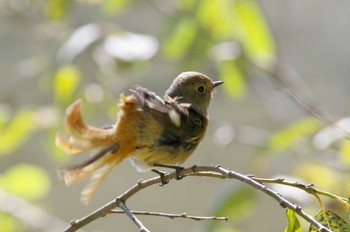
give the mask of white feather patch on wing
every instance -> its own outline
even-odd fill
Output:
[[[130,157],[129,160],[132,166],[139,172],[146,172],[152,170],[153,167],[148,164],[144,161],[134,158],[135,157]]]
[[[174,110],[170,110],[169,113],[168,112],[170,118],[172,122],[175,126],[180,127],[181,125],[181,118],[179,113],[178,113]]]

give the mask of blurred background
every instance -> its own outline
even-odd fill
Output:
[[[283,177],[288,180],[314,184],[318,188],[345,197],[349,196],[350,143],[347,134],[350,130],[349,86],[350,30],[350,1],[314,1],[188,0],[169,1],[159,0],[136,1],[130,0],[0,0],[0,231],[62,231],[70,220],[83,217],[121,194],[141,179],[153,177],[155,173],[137,173],[125,159],[111,174],[88,207],[78,200],[83,183],[67,188],[57,176],[55,169],[87,158],[87,154],[73,158],[58,150],[54,144],[55,134],[62,129],[64,110],[78,98],[84,99],[83,114],[89,124],[103,126],[115,122],[119,94],[136,84],[140,84],[162,96],[172,81],[181,71],[194,70],[202,72],[217,80],[224,80],[225,84],[217,90],[209,110],[210,124],[206,138],[184,166],[220,164],[224,167],[242,173],[268,178]],[[141,221],[152,231],[214,231],[218,232],[247,231],[283,231],[287,224],[285,210],[269,197],[238,181],[190,177],[173,182],[163,187],[156,186],[143,190],[128,201],[130,209],[208,216],[229,216],[229,222],[210,222],[140,216]],[[109,215],[84,227],[83,231],[139,231],[125,215]],[[315,216],[320,209],[317,200],[301,191],[281,186],[269,185],[288,199],[302,206],[307,213]],[[322,198],[325,207],[346,218],[346,213],[340,204],[333,200]],[[309,225],[300,219],[304,230]]]

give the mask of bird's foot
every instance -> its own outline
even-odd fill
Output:
[[[160,186],[163,186],[169,183],[169,179],[168,181],[165,177],[165,175],[169,174],[166,172],[164,172],[156,169],[152,169],[153,172],[158,174],[160,176],[161,182]]]
[[[184,168],[184,167],[173,165],[165,165],[159,164],[155,164],[152,166],[159,167],[174,169],[175,171],[175,175],[176,175],[175,179],[178,180],[180,180],[185,176],[180,174],[181,172]]]

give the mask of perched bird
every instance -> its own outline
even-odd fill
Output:
[[[153,169],[157,165],[178,165],[183,163],[194,151],[204,136],[208,125],[208,115],[207,110],[212,97],[214,88],[224,82],[220,81],[213,81],[204,74],[190,71],[181,73],[173,82],[162,98],[145,88],[139,87],[130,90],[132,94],[128,96],[121,94],[116,124],[108,128],[98,128],[85,123],[81,114],[81,100],[77,100],[67,108],[64,124],[66,135],[59,133],[56,137],[56,145],[64,151],[71,154],[75,154],[98,149],[96,154],[83,163],[59,170],[60,175],[68,186],[90,176],[90,181],[81,193],[81,199],[84,203],[88,203],[100,185],[113,168],[124,159],[129,157],[138,171],[145,171]]]

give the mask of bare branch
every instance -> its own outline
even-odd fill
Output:
[[[289,186],[296,188],[298,188],[308,193],[317,197],[316,195],[322,195],[333,199],[337,201],[343,205],[349,205],[348,199],[344,197],[341,197],[335,194],[325,191],[318,189],[313,186],[313,184],[305,184],[298,182],[289,182],[282,178],[269,179],[252,177],[252,179],[253,179],[261,183],[266,183],[279,184]]]
[[[118,199],[117,198],[118,204],[119,206],[126,215],[137,225],[140,230],[140,232],[150,232],[142,223],[141,221],[137,219],[137,218],[134,214],[134,213],[130,211],[130,209],[126,206],[125,202]]]
[[[292,210],[301,217],[319,229],[319,231],[328,232],[332,232],[317,221],[311,216],[304,212],[301,207],[293,203],[282,197],[279,193],[272,190],[261,183],[253,179],[253,177],[225,169],[220,166],[193,166],[193,167],[184,169],[180,171],[180,176],[199,176],[215,178],[237,179],[265,193],[278,202],[280,206],[284,208],[286,207]],[[128,209],[125,204],[126,200],[128,199],[143,189],[150,186],[161,183],[161,177],[155,177],[147,180],[142,180],[114,200],[81,219],[72,221],[70,226],[64,231],[75,231],[87,224],[110,213],[114,208],[119,207],[131,218],[141,231],[149,231],[137,219],[133,213],[133,212]],[[176,178],[176,172],[172,172],[164,175],[165,180],[172,180]]]
[[[196,221],[207,220],[221,220],[228,221],[228,218],[226,217],[207,216],[197,216],[189,215],[186,213],[174,214],[157,212],[143,211],[130,211],[135,215],[156,216],[162,217],[166,217],[171,219],[180,218],[187,219],[191,219]],[[122,214],[126,213],[122,210],[112,210],[111,213]]]

